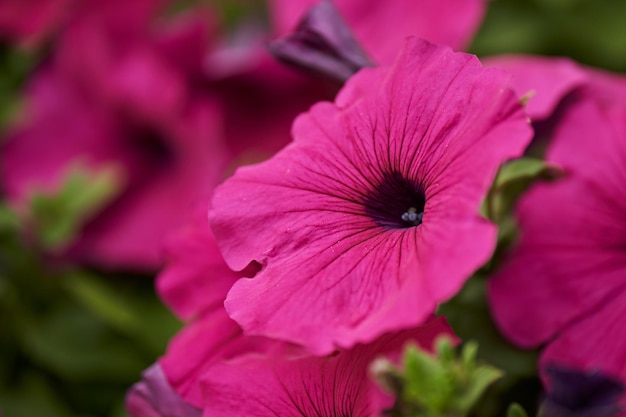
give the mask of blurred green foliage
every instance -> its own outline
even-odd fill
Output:
[[[47,249],[62,249],[76,239],[80,233],[81,228],[119,194],[121,190],[121,176],[114,167],[93,172],[76,164],[69,167],[60,189],[53,194],[46,193],[36,190],[30,195],[26,222],[32,225],[39,241]]]
[[[152,277],[102,273],[79,267],[46,252],[42,246],[30,241],[25,225],[8,206],[0,204],[0,335],[0,404],[4,417],[57,416],[123,416],[123,398],[128,387],[139,379],[141,371],[150,365],[164,350],[168,339],[173,335],[180,325],[154,295]]]
[[[626,26],[623,21],[626,14],[626,3],[622,0],[491,0],[486,18],[471,48],[471,52],[481,56],[517,53],[568,56],[582,63],[619,72],[626,72]]]

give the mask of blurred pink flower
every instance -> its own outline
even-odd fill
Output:
[[[507,87],[507,77],[497,70],[483,70],[475,57],[415,39],[408,41],[394,66],[363,70],[350,79],[334,103],[321,102],[297,119],[293,128],[294,142],[270,160],[257,166],[241,168],[216,191],[210,216],[212,227],[229,267],[239,271],[255,261],[263,266],[255,278],[236,281],[225,302],[227,311],[248,332],[302,344],[317,354],[326,354],[339,347],[348,348],[359,342],[369,342],[388,331],[415,326],[425,320],[438,304],[456,293],[467,278],[490,257],[495,245],[496,227],[480,217],[477,210],[501,163],[522,153],[532,133],[515,95]]]
[[[116,28],[129,28],[136,24],[138,29],[142,27],[141,23],[153,12],[172,0],[135,0],[131,2],[123,0],[3,0],[0,4],[0,39],[28,47],[36,46],[55,37],[59,32],[63,32],[67,25],[83,19],[87,16],[97,15],[108,18],[110,22],[115,21]]]
[[[182,222],[185,212],[198,200],[207,200],[230,160],[223,143],[222,109],[215,95],[196,96],[188,81],[191,69],[186,61],[171,60],[172,54],[187,54],[202,57],[207,51],[209,29],[200,17],[184,21],[184,26],[176,30],[150,29],[151,8],[141,8],[142,1],[128,7],[112,2],[91,10],[66,29],[51,61],[37,71],[27,90],[29,115],[24,124],[14,132],[2,150],[2,183],[13,201],[23,201],[34,188],[53,190],[71,165],[79,162],[92,170],[115,165],[123,178],[123,188],[119,197],[87,225],[80,240],[71,251],[79,259],[108,268],[153,269],[161,262],[161,239]]]
[[[502,267],[490,282],[490,300],[496,320],[506,336],[519,346],[534,347],[548,343],[541,360],[544,365],[554,363],[587,370],[598,370],[626,381],[626,333],[622,324],[626,291],[626,224],[624,220],[626,189],[626,102],[623,95],[626,79],[577,66],[560,59],[515,57],[508,69],[515,72],[518,85],[537,90],[537,97],[552,97],[550,106],[536,105],[535,114],[551,127],[547,132],[549,139],[546,160],[564,168],[565,177],[552,183],[538,183],[521,199],[516,210],[520,232],[519,240],[507,256]],[[560,94],[551,93],[560,82]]]
[[[334,2],[365,50],[375,62],[385,65],[391,64],[404,43],[406,36],[418,36],[438,44],[447,45],[457,50],[465,48],[469,43],[483,18],[487,5],[485,0],[396,0],[383,2],[376,0],[335,0]],[[270,0],[270,13],[277,35],[283,35],[293,30],[300,20],[310,8],[320,0]]]
[[[31,46],[39,43],[48,36],[61,25],[62,21],[66,19],[70,8],[75,5],[76,0],[3,0],[0,4],[0,39],[6,41],[19,43],[23,46]]]

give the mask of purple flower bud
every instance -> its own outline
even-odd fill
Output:
[[[362,68],[374,65],[354,37],[346,23],[330,0],[322,0],[307,13],[294,32],[270,43],[269,48],[271,53],[278,59],[289,64],[320,74],[343,83],[348,78]]]

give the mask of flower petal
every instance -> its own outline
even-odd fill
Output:
[[[504,55],[486,59],[484,64],[490,67],[500,67],[513,74],[512,86],[520,96],[530,96],[526,105],[526,110],[533,121],[543,120],[552,115],[558,105],[567,94],[586,84],[590,79],[581,67],[571,60],[564,58],[551,58],[535,56],[511,55]]]
[[[309,357],[287,360],[278,356],[262,356],[248,355],[214,366],[204,379],[205,391],[207,395],[205,413],[214,417],[240,415],[255,417],[277,416],[292,417],[306,415],[329,415],[361,417],[374,417],[393,404],[393,398],[383,392],[369,376],[369,368],[374,359],[383,355],[399,356],[405,344],[412,343],[430,349],[435,338],[442,335],[453,335],[443,319],[436,319],[421,327],[387,335],[368,345],[360,345],[349,351],[343,351],[328,357]]]

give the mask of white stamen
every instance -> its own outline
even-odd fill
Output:
[[[420,224],[422,221],[423,216],[423,212],[418,213],[416,208],[412,207],[410,207],[406,212],[402,214],[401,219],[405,222],[410,223],[416,225]]]

